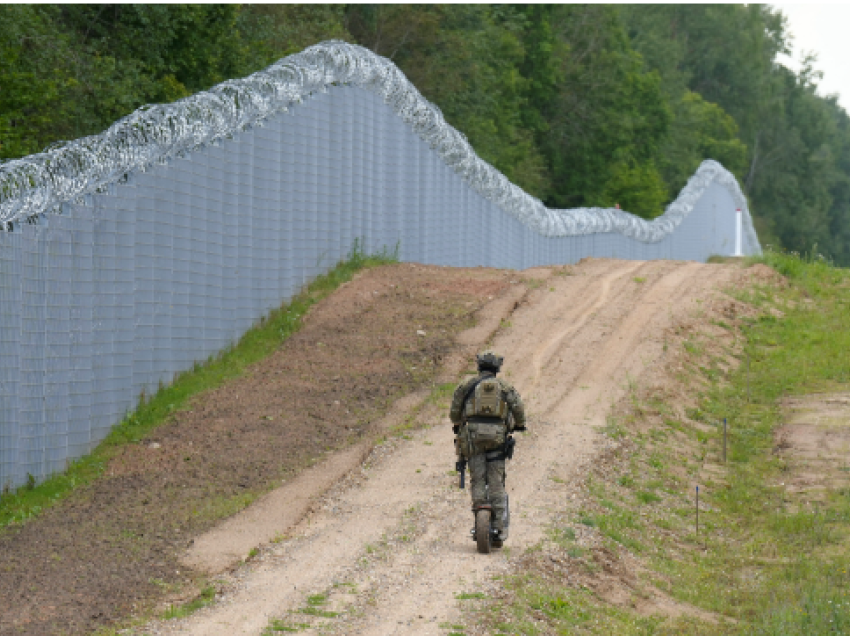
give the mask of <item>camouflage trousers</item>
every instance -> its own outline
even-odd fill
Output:
[[[492,459],[487,462],[487,455],[497,455],[501,453],[478,453],[469,458],[468,462],[470,474],[470,488],[472,499],[473,511],[483,504],[490,504],[493,509],[493,527],[507,532],[507,495],[505,489],[505,459]]]

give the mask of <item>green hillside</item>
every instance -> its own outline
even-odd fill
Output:
[[[232,77],[244,76],[306,46],[332,37],[358,43],[393,60],[469,139],[478,152],[518,184],[553,207],[615,204],[648,218],[660,213],[704,158],[715,158],[737,175],[751,203],[762,242],[798,251],[818,251],[844,266],[850,263],[850,119],[834,98],[818,96],[815,59],[796,74],[776,62],[789,43],[781,11],[764,5],[161,5],[0,5],[0,158],[13,158],[36,152],[57,141],[96,133],[143,104],[178,99]]]

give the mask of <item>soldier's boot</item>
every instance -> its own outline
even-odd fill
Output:
[[[505,507],[503,513],[499,514],[494,511],[494,516],[493,527],[495,534],[492,544],[495,547],[502,547],[504,542],[508,537],[508,531],[510,522],[509,503],[507,496],[505,498]]]
[[[494,525],[494,537],[492,541],[492,546],[497,548],[501,548],[508,537],[508,529],[504,527],[499,528]]]

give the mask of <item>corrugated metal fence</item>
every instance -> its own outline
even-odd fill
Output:
[[[367,252],[398,246],[401,260],[453,266],[483,265],[514,268],[574,262],[585,256],[627,258],[704,260],[712,254],[731,254],[735,243],[737,194],[713,176],[716,164],[708,165],[688,189],[690,213],[662,240],[649,244],[612,232],[546,238],[475,191],[374,92],[354,86],[334,86],[285,113],[276,114],[257,127],[163,165],[131,173],[127,181],[41,217],[38,224],[17,223],[12,232],[0,232],[0,485],[17,486],[32,476],[40,480],[91,450],[137,401],[138,396],[232,343],[260,317],[296,293],[304,284],[345,257],[357,239]],[[745,233],[744,253],[760,250]]]

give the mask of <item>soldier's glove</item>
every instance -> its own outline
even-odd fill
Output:
[[[460,425],[455,424],[452,428],[454,434],[458,434],[460,429]]]
[[[518,425],[514,426],[513,430],[519,432],[523,432],[527,431],[527,429],[525,425]]]

